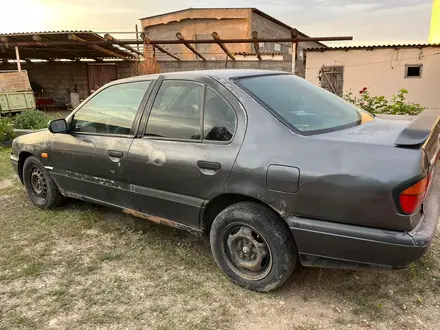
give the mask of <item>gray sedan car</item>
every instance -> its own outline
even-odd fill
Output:
[[[56,207],[66,198],[75,198],[119,209],[125,213],[208,237],[216,263],[235,283],[256,291],[265,292],[279,287],[299,265],[342,268],[382,267],[393,268],[405,267],[425,254],[435,234],[439,215],[440,185],[435,173],[440,147],[440,113],[426,110],[412,122],[379,119],[294,75],[283,72],[252,70],[221,70],[172,73],[136,77],[112,82],[95,92],[66,118],[50,121],[48,129],[14,139],[11,160],[34,205],[46,209]]]

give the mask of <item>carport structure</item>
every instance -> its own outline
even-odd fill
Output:
[[[20,59],[28,61],[35,60],[45,60],[49,61],[58,60],[94,60],[97,62],[101,62],[106,59],[132,60],[143,54],[127,45],[124,47],[119,46],[96,33],[91,31],[47,31],[44,32],[0,34],[0,57],[3,61]]]
[[[310,41],[331,41],[352,40],[352,37],[307,37],[292,29],[290,38],[260,38],[256,30],[249,39],[222,39],[221,35],[214,31],[208,34],[209,38],[196,40],[179,32],[176,33],[175,39],[159,40],[153,39],[143,32],[97,32],[81,30],[73,31],[54,31],[0,34],[0,70],[27,69],[32,84],[41,86],[41,102],[49,103],[58,108],[68,106],[67,100],[71,92],[78,93],[82,100],[92,91],[110,81],[128,76],[175,70],[173,63],[189,70],[225,67],[242,68],[259,67],[270,61],[264,61],[265,55],[258,47],[261,42],[278,42],[291,43],[293,48],[297,50],[298,43]],[[209,61],[195,46],[199,44],[216,44],[225,55],[225,61]],[[244,61],[241,56],[230,51],[230,44],[247,43],[253,45],[255,52],[247,54]],[[188,51],[196,55],[197,60],[187,60],[169,50],[168,45],[183,44]],[[299,52],[294,51],[292,60],[282,60],[270,67],[280,70],[281,62],[293,64]],[[113,37],[128,34],[134,35],[135,39]],[[161,64],[156,66],[156,60]],[[252,56],[254,60],[250,63]]]
[[[144,54],[128,45],[119,45],[115,43],[116,39],[109,35],[103,36],[92,31],[77,30],[73,31],[53,31],[0,34],[0,70],[21,70],[22,66],[27,72],[36,96],[37,106],[61,108],[69,107],[69,97],[71,92],[78,93],[82,99],[87,97],[91,90],[95,89],[110,81],[117,79],[116,62],[122,62],[137,61]]]
[[[168,50],[165,45],[178,44],[184,45],[202,61],[208,61],[193,45],[200,44],[217,44],[220,48],[231,60],[235,61],[235,56],[228,49],[227,44],[248,43],[253,44],[256,57],[261,61],[261,54],[259,48],[259,42],[286,42],[294,44],[306,41],[335,41],[352,40],[353,38],[348,36],[328,37],[302,37],[294,28],[291,32],[291,38],[259,38],[257,31],[253,31],[251,39],[224,39],[215,31],[211,33],[212,39],[188,39],[181,33],[177,31],[175,40],[153,40],[146,34],[136,32],[137,39],[117,39],[107,33],[103,37],[97,33],[90,31],[62,31],[6,34],[0,34],[0,59],[7,60],[17,60],[21,59],[30,60],[34,59],[41,60],[55,60],[60,59],[75,60],[90,59],[98,62],[107,59],[133,60],[143,56],[143,52],[136,50],[131,46],[142,44],[152,47],[177,61],[183,60]]]

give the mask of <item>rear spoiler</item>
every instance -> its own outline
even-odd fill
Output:
[[[419,147],[423,145],[428,139],[432,133],[436,132],[438,134],[440,131],[440,109],[426,109],[412,121],[399,135],[395,141],[395,145],[401,147]]]

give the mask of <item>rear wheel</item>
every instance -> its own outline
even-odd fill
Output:
[[[294,269],[297,262],[297,253],[293,238],[287,227],[279,218],[277,214],[265,206],[252,202],[242,202],[232,205],[220,212],[213,222],[210,233],[210,242],[213,255],[219,267],[237,284],[249,289],[260,292],[267,292],[281,286],[289,277]]]
[[[64,196],[59,191],[57,187],[42,163],[34,156],[29,156],[26,160],[23,167],[23,178],[25,187],[28,195],[32,202],[37,206],[44,209],[48,209],[53,208],[62,204],[64,200]]]

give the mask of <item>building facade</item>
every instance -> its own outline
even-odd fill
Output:
[[[349,47],[342,47],[322,49],[310,49],[306,51],[307,57],[305,79],[334,93],[340,95],[351,92],[357,96],[360,89],[367,87],[372,95],[377,96],[381,95],[390,98],[401,89],[405,89],[409,91],[407,99],[428,108],[440,108],[440,93],[438,93],[440,78],[440,45],[403,45],[381,46]]]
[[[176,39],[176,33],[180,32],[185,39],[213,39],[211,33],[216,31],[221,39],[251,39],[253,31],[258,31],[258,38],[291,38],[293,33],[298,32],[300,36],[306,37],[306,35],[265,13],[255,8],[190,8],[181,11],[166,13],[141,19],[141,25],[145,33],[154,40]],[[295,47],[290,43],[275,43],[261,42],[259,46],[260,52],[264,54],[267,59],[282,58],[286,60],[292,59],[292,51]],[[195,47],[208,61],[225,60],[227,56],[217,44],[196,44]],[[253,58],[257,60],[253,43],[227,44],[229,51],[242,57],[244,53],[247,61]],[[196,60],[199,58],[183,45],[166,45],[169,50],[185,60]],[[316,48],[327,47],[323,44],[318,42],[301,42],[298,46],[297,54],[298,62],[298,67],[301,71],[300,75],[303,75],[303,49],[312,47]]]

